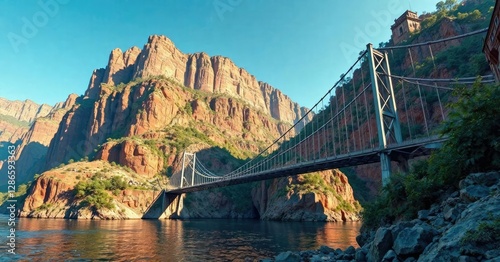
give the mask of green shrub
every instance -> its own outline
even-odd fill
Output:
[[[500,85],[485,85],[478,82],[471,88],[460,88],[455,91],[459,98],[457,101],[450,106],[451,111],[441,130],[442,134],[450,138],[444,144],[443,148],[431,157],[429,165],[429,173],[436,174],[443,184],[458,184],[459,180],[464,178],[468,174],[472,172],[482,172],[500,169],[500,138],[499,134],[500,126],[500,108],[497,104],[500,98]]]
[[[108,179],[105,178],[102,173],[98,173],[89,180],[87,181],[79,181],[74,188],[76,197],[84,200],[82,202],[84,206],[89,206],[95,209],[105,208],[112,209],[114,208],[113,199],[106,191],[111,191],[115,195],[119,195],[120,191],[126,189],[128,186],[127,182],[120,176],[113,176],[112,178]]]
[[[464,236],[461,240],[461,244],[477,243],[481,244],[485,244],[498,243],[500,240],[500,217],[492,221],[484,222],[480,223],[476,230],[468,230]]]
[[[52,204],[48,203],[50,204],[45,203],[43,204],[37,208],[36,209],[40,211],[43,210],[47,210],[51,208],[52,206]]]

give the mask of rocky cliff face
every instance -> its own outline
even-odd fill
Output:
[[[75,103],[77,96],[76,94],[70,94],[66,100],[66,101],[57,105],[44,117],[37,117],[27,132],[22,135],[20,144],[15,154],[17,174],[16,178],[18,183],[24,183],[32,179],[33,175],[42,171],[45,163],[48,147],[58,128],[61,120],[65,114]],[[4,179],[0,179],[1,182]]]
[[[168,135],[177,136],[171,133],[175,126],[193,127],[203,133],[210,140],[222,145],[234,142],[232,146],[247,151],[255,152],[260,150],[259,144],[266,144],[289,128],[287,124],[280,122],[258,111],[241,100],[230,97],[198,93],[185,88],[170,80],[160,79],[152,79],[144,82],[128,84],[119,90],[104,86],[101,90],[100,99],[94,102],[88,98],[84,99],[65,115],[48,151],[47,168],[51,168],[70,159],[79,159],[92,153],[98,146],[106,143],[106,139],[125,137],[141,137],[145,139],[164,139]],[[150,166],[147,170],[131,164],[133,155],[140,155],[142,149],[136,149],[130,142],[124,143],[116,143],[104,145],[99,156],[137,169],[142,169],[141,174],[155,175],[164,167],[162,163]],[[172,154],[171,148],[163,147],[157,143],[164,155]],[[110,151],[116,152],[123,156],[109,155]],[[143,165],[150,165],[143,162],[139,161]]]
[[[102,83],[114,85],[122,83],[127,83],[136,78],[145,78],[155,76],[163,76],[173,79],[187,87],[211,93],[225,94],[242,100],[278,120],[290,123],[295,123],[308,111],[294,102],[280,91],[263,82],[258,82],[256,78],[244,69],[237,66],[228,58],[220,56],[211,57],[204,53],[185,54],[175,47],[172,41],[164,36],[150,36],[142,51],[135,46],[123,53],[120,49],[112,50],[107,68],[95,70],[90,81],[86,96],[92,99],[96,99],[100,93]]]
[[[49,114],[53,107],[45,104],[39,105],[30,100],[20,101],[10,101],[4,98],[0,98],[0,115],[4,115],[13,117],[18,120],[30,123],[34,121],[37,117],[43,117]]]
[[[45,104],[39,105],[30,100],[20,101],[10,101],[0,97],[0,142],[5,142],[14,143],[18,142],[22,135],[27,132],[32,122],[38,117],[44,117],[52,110],[51,106]]]
[[[0,99],[0,144],[5,144],[4,146],[6,147],[13,144],[18,145],[23,144],[26,136],[30,136],[28,134],[33,126],[35,119],[49,115],[52,110],[58,108],[57,104],[54,108],[45,104],[39,105],[29,100],[23,101],[11,101],[1,98]],[[3,161],[7,159],[6,150],[0,154],[0,170],[4,169]],[[19,183],[25,182],[24,178],[26,174],[22,168],[19,171]],[[46,130],[39,133],[43,138],[48,136],[49,141],[45,140],[40,142],[45,144],[46,147],[50,141],[51,136],[43,134]],[[7,177],[3,176],[0,179],[0,185],[4,185],[6,183]],[[15,159],[17,161],[24,145],[16,152]],[[31,152],[31,154],[37,156],[40,152],[35,148]],[[30,142],[38,142],[39,137],[34,137]],[[18,162],[16,162],[16,168],[20,167]]]

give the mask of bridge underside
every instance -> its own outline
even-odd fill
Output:
[[[438,148],[442,142],[446,140],[445,138],[439,138],[433,137],[432,139],[428,139],[421,141],[411,141],[397,145],[391,146],[384,150],[376,149],[372,149],[356,152],[351,154],[339,155],[318,160],[308,161],[283,167],[242,176],[224,179],[219,181],[204,184],[185,187],[171,190],[167,190],[167,193],[178,194],[205,190],[213,188],[222,187],[252,182],[302,174],[307,173],[339,168],[375,163],[380,162],[380,153],[385,152],[390,156],[391,160],[401,162],[417,157],[429,155],[433,149]]]

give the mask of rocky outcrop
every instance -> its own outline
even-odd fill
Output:
[[[165,168],[164,167],[163,157],[152,152],[150,148],[144,145],[138,144],[131,140],[127,140],[121,143],[106,143],[95,158],[110,162],[114,162],[124,166],[129,167],[136,173],[145,177],[151,178]]]
[[[147,185],[147,181],[120,167],[103,161],[95,161],[93,162],[81,162],[72,164],[46,172],[36,180],[29,190],[20,212],[20,217],[51,218],[99,219],[139,219],[160,192],[159,190],[139,190],[132,187],[134,185]],[[93,177],[95,173],[99,173],[103,175],[105,179],[114,176],[119,176],[127,180],[130,186],[126,189],[108,194],[112,199],[113,209],[103,208],[94,209],[90,207],[84,202],[85,198],[78,198],[74,189],[76,184],[81,181],[83,182],[88,181]]]
[[[277,179],[273,180],[268,187],[265,182],[261,182],[261,186],[253,189],[252,194],[252,199],[261,219],[274,220],[299,221],[358,221],[359,217],[360,205],[354,198],[352,189],[348,182],[347,178],[344,174],[337,170],[331,170],[318,173],[299,175],[299,176]]]

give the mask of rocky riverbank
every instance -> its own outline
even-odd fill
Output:
[[[418,218],[410,221],[400,221],[394,224],[385,226],[369,232],[364,232],[356,238],[361,247],[356,249],[352,246],[344,250],[323,246],[317,250],[294,252],[290,251],[281,253],[273,259],[265,259],[261,261],[289,262],[294,261],[385,261],[389,262],[402,261],[465,261],[471,262],[478,261],[500,261],[500,172],[495,172],[471,174],[459,183],[459,190],[445,194],[439,203],[435,203],[429,210],[422,210],[418,212]]]

